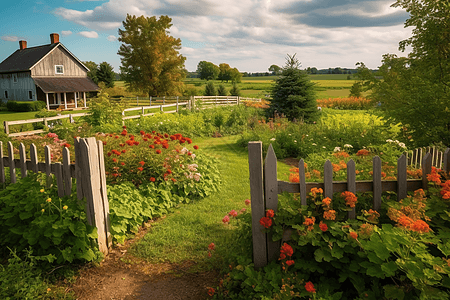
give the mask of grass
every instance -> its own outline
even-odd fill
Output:
[[[131,248],[131,253],[154,263],[166,261],[173,263],[180,263],[184,261],[196,261],[198,269],[209,269],[213,267],[218,267],[221,261],[218,257],[222,257],[231,251],[236,251],[235,246],[234,227],[230,225],[224,225],[221,220],[229,212],[233,209],[238,211],[245,206],[244,201],[250,197],[248,162],[248,154],[246,150],[236,145],[237,136],[217,138],[211,138],[194,141],[203,151],[217,157],[220,162],[218,166],[221,173],[222,182],[221,191],[211,196],[195,202],[181,206],[173,213],[154,223],[148,234]],[[286,164],[280,163],[278,168],[279,178],[287,176],[289,168]],[[209,258],[207,255],[208,245],[213,242],[216,246],[215,257]]]

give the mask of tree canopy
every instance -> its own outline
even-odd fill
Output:
[[[213,80],[217,78],[220,72],[220,71],[219,67],[211,62],[203,61],[198,62],[197,71],[200,79]]]
[[[305,71],[300,70],[300,62],[296,59],[295,54],[291,56],[289,54],[286,59],[286,65],[282,68],[281,73],[279,78],[277,78],[271,92],[272,97],[268,111],[271,115],[276,112],[284,114],[290,120],[296,119],[308,122],[315,121],[319,114],[316,101],[314,84],[310,81],[308,76]]]
[[[358,63],[358,71],[357,76],[363,89],[370,91],[369,97],[379,104],[389,122],[395,123],[400,122],[403,126],[402,132],[412,146],[427,146],[433,143],[442,142],[446,145],[450,145],[450,89],[450,4],[446,1],[424,0],[398,0],[392,6],[404,8],[410,14],[410,18],[405,22],[405,27],[414,27],[412,36],[408,39],[399,42],[399,48],[404,51],[407,46],[411,46],[412,50],[408,57],[398,57],[393,54],[384,54],[378,74],[374,74],[362,63]]]
[[[124,29],[119,29],[119,40],[122,44],[119,49],[118,53],[121,57],[122,66],[120,68],[122,77],[129,89],[137,91],[143,91],[150,96],[180,95],[184,86],[183,79],[186,74],[184,71],[184,63],[186,58],[182,56],[179,52],[181,48],[181,39],[170,36],[168,31],[172,25],[171,23],[172,19],[168,16],[152,17],[146,17],[142,16],[138,17],[127,14],[126,20],[122,22]]]
[[[96,74],[96,75],[98,82],[104,82],[106,87],[111,88],[109,87],[114,87],[115,74],[113,70],[113,68],[110,64],[106,62],[102,62],[98,67]]]

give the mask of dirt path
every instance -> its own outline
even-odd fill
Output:
[[[145,234],[147,230],[142,230],[133,240],[129,241],[124,245],[113,249],[104,261],[97,267],[87,267],[81,270],[79,275],[71,288],[79,300],[96,300],[143,299],[167,300],[190,299],[207,299],[211,298],[207,294],[207,288],[217,286],[219,279],[219,273],[215,271],[200,273],[196,273],[190,272],[191,267],[195,266],[195,262],[185,262],[182,264],[172,264],[168,263],[150,264],[143,260],[130,255],[127,250],[131,244],[135,242]]]

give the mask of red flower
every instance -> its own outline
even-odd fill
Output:
[[[156,150],[157,155],[158,154],[161,154],[161,150],[157,149],[159,150]]]
[[[269,209],[266,213],[266,217],[271,218],[275,217],[274,216],[274,211],[271,209]]]
[[[124,166],[126,164],[123,162],[121,162],[121,165]]]
[[[150,148],[154,149],[155,148],[154,145],[149,145],[149,149]]]
[[[222,220],[223,223],[227,224],[228,223],[230,219],[228,215],[226,215]]]
[[[229,212],[229,216],[236,217],[237,217],[238,214],[234,209]]]
[[[212,287],[208,289],[208,294],[209,296],[213,296],[215,293],[214,287],[213,289]]]
[[[71,147],[71,145],[67,143],[64,143],[63,146],[69,148]]]
[[[194,145],[193,147],[196,151],[199,147],[197,145]]]
[[[320,222],[319,227],[323,232],[326,232],[328,229],[327,224]]]
[[[250,205],[251,201],[250,199],[246,199],[245,201],[245,205],[248,205],[246,206]]]
[[[102,141],[103,145],[107,145],[107,142],[106,141]]]
[[[137,169],[142,172],[143,170],[143,168],[142,167],[138,167]]]
[[[209,250],[215,250],[215,244],[214,243],[210,243],[208,247]]]
[[[287,263],[286,264],[289,266],[293,265],[295,262],[294,260],[289,260],[285,262]]]
[[[124,126],[121,127],[124,129],[128,128],[124,125]]]
[[[140,161],[139,163],[142,167],[143,165],[144,167],[145,163],[144,161]]]
[[[177,181],[175,178],[171,178],[172,181],[175,182]]]
[[[306,291],[307,291],[311,293],[316,293],[316,291],[312,282],[310,281],[305,283],[305,287]]]
[[[272,224],[272,220],[270,218],[266,217],[262,217],[259,222],[260,224],[266,228],[270,228]]]
[[[145,135],[145,132],[141,130],[140,133],[141,135]]]
[[[116,158],[111,159],[114,160],[112,161],[116,163],[117,161],[117,159]]]
[[[150,181],[153,182],[155,182],[156,179],[154,177],[150,177]]]
[[[126,153],[126,150],[124,149],[120,152],[125,153]]]
[[[286,257],[286,255],[290,257],[293,255],[293,249],[289,244],[285,243],[284,243],[281,248],[280,251],[280,259],[285,259]]]

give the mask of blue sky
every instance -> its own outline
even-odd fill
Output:
[[[116,54],[121,43],[117,41],[118,30],[127,14],[151,16],[169,15],[172,19],[171,35],[182,40],[181,52],[187,59],[185,64],[188,71],[195,71],[198,63],[203,60],[218,64],[227,63],[243,72],[265,72],[273,64],[284,66],[286,54],[296,53],[304,68],[309,67],[325,68],[332,67],[355,68],[355,63],[361,61],[371,68],[380,67],[382,54],[395,53],[404,57],[407,53],[398,52],[398,42],[411,36],[411,29],[403,27],[408,15],[404,10],[389,7],[395,0],[209,0],[37,0],[3,1],[1,8],[2,22],[0,29],[0,62],[19,48],[19,40],[26,40],[29,47],[50,43],[50,33],[58,33],[63,44],[82,61],[109,62],[119,73],[120,57]]]

